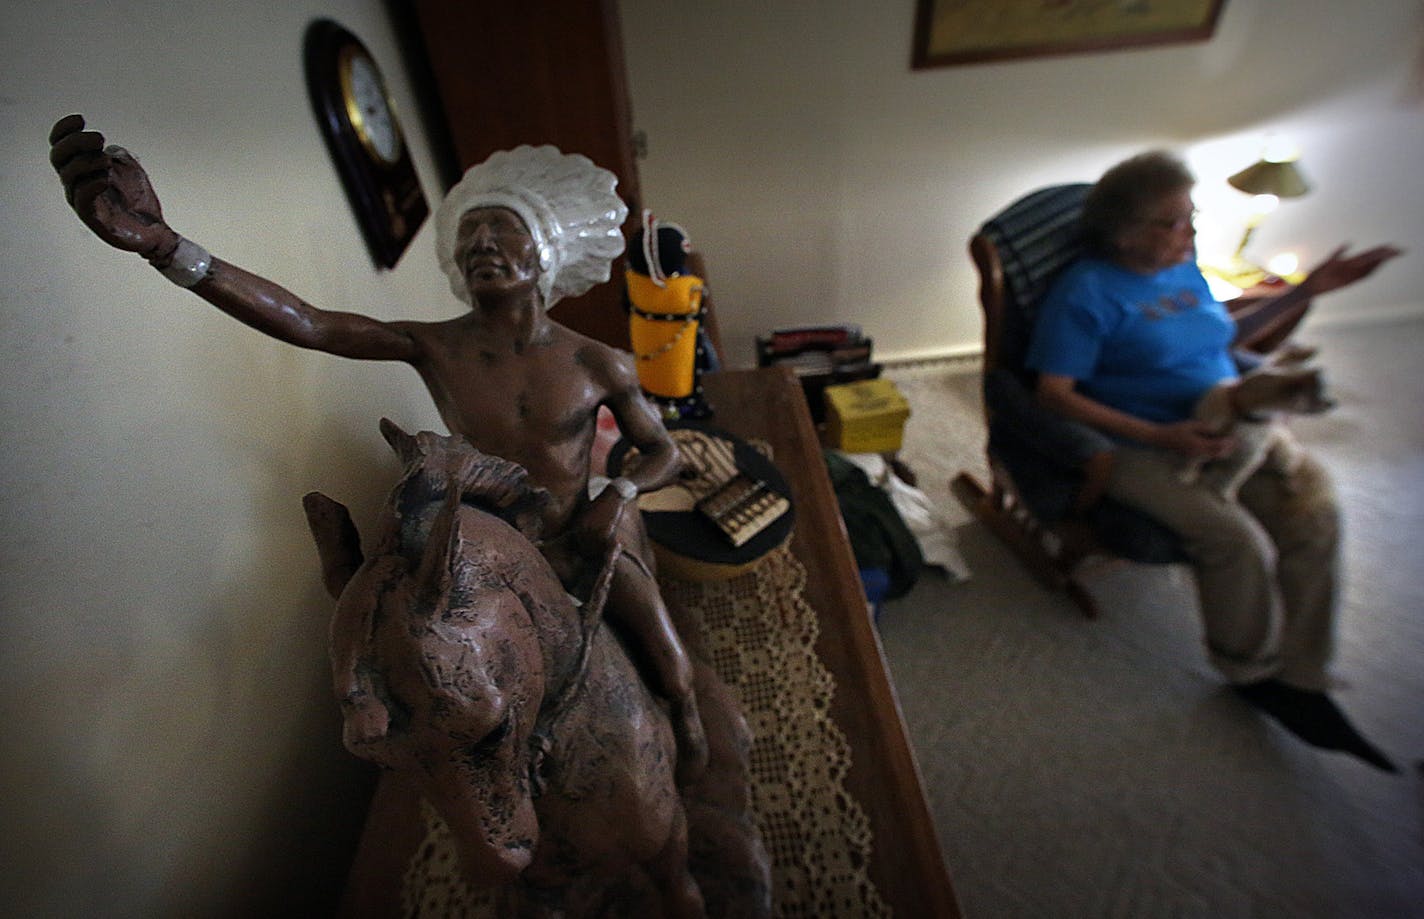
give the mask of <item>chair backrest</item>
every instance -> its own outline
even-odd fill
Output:
[[[1083,253],[1085,243],[1079,220],[1091,184],[1075,183],[1046,187],[1022,197],[985,222],[971,242],[970,249],[981,278],[980,294],[986,322],[984,362],[986,371],[1003,367],[1019,375],[1039,303],[1055,276]]]

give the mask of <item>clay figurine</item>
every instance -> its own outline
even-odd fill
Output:
[[[325,551],[328,587],[342,596],[336,621],[350,624],[374,603],[372,579],[400,558],[402,591],[437,605],[464,573],[486,564],[505,578],[551,574],[560,587],[584,596],[606,591],[601,613],[641,666],[642,681],[664,702],[675,743],[670,753],[679,786],[687,789],[706,770],[708,747],[693,682],[702,683],[657,588],[652,552],[633,500],[675,478],[680,464],[677,449],[643,396],[629,355],[574,332],[548,318],[547,307],[609,278],[609,262],[621,252],[625,207],[615,194],[616,177],[581,157],[542,147],[503,151],[467,171],[436,212],[436,246],[454,293],[471,306],[467,313],[443,322],[389,321],[317,308],[270,281],[219,259],[168,227],[148,177],[133,157],[71,114],[51,131],[51,158],[75,213],[107,244],[141,255],[166,276],[256,330],[292,344],[356,359],[401,361],[415,367],[459,446],[435,447],[444,494],[465,493],[464,476],[490,456],[513,463],[539,497],[518,529],[538,538],[476,563],[470,556],[489,547],[468,535],[489,525],[464,503],[426,502],[422,513],[399,507],[393,514],[423,523],[399,540],[387,532],[368,569],[359,554]],[[347,665],[373,648],[390,649],[390,636],[350,632],[343,624],[333,636],[333,662],[353,753],[371,755],[395,726],[411,729],[409,703],[372,702],[363,667]],[[588,839],[551,816],[560,803],[542,798],[537,820],[559,823],[563,837],[535,834],[534,820],[515,796],[502,819],[506,853],[471,854],[493,838],[456,814],[452,825],[465,845],[468,867],[501,876],[520,871],[534,845],[567,863]],[[589,462],[597,411],[605,405],[644,460],[589,497]],[[521,719],[466,722],[449,712],[451,735],[431,748],[475,758],[533,735],[528,700]],[[546,684],[565,676],[542,643],[549,635],[525,621],[523,638],[507,635],[510,664],[519,670],[537,663]],[[418,651],[456,683],[485,680],[484,664],[465,655],[466,639],[444,635],[451,643]],[[694,895],[669,864],[659,874],[670,915],[695,914]],[[640,849],[640,858],[657,860],[677,851],[677,817],[668,817],[665,850]],[[431,801],[460,801],[484,792],[459,786],[467,777],[443,776],[454,783]],[[430,465],[428,435],[413,454],[403,437],[390,435],[409,463]],[[580,768],[613,770],[615,786],[635,765],[603,758]],[[388,688],[410,683],[409,661],[377,679]],[[643,788],[655,822],[664,820],[660,792]],[[566,602],[544,598],[569,623],[584,621]],[[520,629],[508,594],[495,612]],[[315,524],[336,512],[308,504]],[[413,599],[384,597],[411,616]],[[445,542],[426,547],[423,534],[432,527]],[[627,716],[615,705],[600,713],[611,722]],[[605,833],[612,818],[586,814]],[[583,854],[597,862],[598,845]],[[738,717],[718,712],[718,724]]]
[[[215,258],[167,226],[147,175],[127,150],[109,146],[76,115],[61,120],[51,133],[52,157],[74,210],[100,238],[120,249],[138,252],[170,278],[249,326],[291,344],[357,359],[403,361],[419,372],[448,428],[479,449],[520,464],[551,497],[542,520],[552,562],[567,580],[579,566],[575,543],[598,545],[613,537],[611,521],[623,520],[622,542],[630,549],[618,563],[607,615],[635,636],[650,663],[654,687],[672,701],[685,774],[695,774],[705,754],[687,657],[655,586],[639,514],[619,514],[639,493],[672,482],[678,467],[677,450],[640,393],[635,371],[623,353],[556,324],[545,312],[555,302],[607,279],[609,262],[622,249],[620,226],[627,209],[613,191],[617,178],[583,158],[546,147],[497,152],[453,187],[436,213],[437,250],[454,292],[472,308],[463,316],[444,322],[383,321],[354,313],[323,311],[267,280]],[[599,405],[608,405],[625,436],[638,445],[646,461],[592,500],[588,499],[589,459]]]
[[[627,894],[643,882],[655,916],[701,916],[701,891],[687,869],[687,818],[674,781],[675,744],[670,727],[612,631],[597,626],[621,548],[613,543],[579,608],[536,547],[549,494],[533,485],[523,467],[473,450],[464,439],[425,432],[412,436],[385,420],[381,431],[403,461],[403,474],[384,510],[376,543],[366,558],[346,508],[315,492],[304,500],[329,591],[339,600],[330,631],[333,678],[345,717],[345,744],[355,753],[405,775],[450,827],[466,876],[486,886],[502,886],[500,915],[542,915],[536,907],[557,903],[560,916],[604,915],[610,886]]]

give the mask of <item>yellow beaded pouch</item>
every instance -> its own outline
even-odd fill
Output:
[[[664,278],[661,286],[650,277],[628,269],[626,273],[627,291],[630,304],[630,337],[642,388],[652,396],[667,399],[685,399],[693,394],[695,383],[696,350],[698,346],[698,328],[702,313],[703,279],[690,274]]]

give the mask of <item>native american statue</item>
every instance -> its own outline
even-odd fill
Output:
[[[51,130],[51,157],[72,207],[96,235],[114,247],[140,254],[167,277],[240,321],[281,341],[349,358],[407,362],[422,378],[452,436],[381,429],[405,465],[367,553],[343,507],[317,494],[305,501],[328,588],[338,600],[330,637],[333,673],[349,750],[404,776],[451,829],[468,884],[500,888],[500,913],[522,915],[763,915],[769,912],[768,862],[745,805],[747,725],[710,668],[690,656],[657,586],[653,554],[634,499],[675,479],[680,467],[678,449],[643,396],[631,356],[550,320],[547,307],[607,280],[627,212],[610,172],[548,146],[502,151],[468,171],[435,213],[438,260],[469,311],[444,322],[390,321],[314,307],[280,286],[217,258],[168,227],[147,174],[133,157],[71,114]],[[641,460],[590,496],[590,460],[598,412],[606,406]]]

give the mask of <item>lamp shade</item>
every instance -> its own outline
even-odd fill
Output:
[[[1297,168],[1294,160],[1284,161],[1274,161],[1263,159],[1227,178],[1228,184],[1246,193],[1256,195],[1272,195],[1285,198],[1302,196],[1309,191],[1310,187]]]

